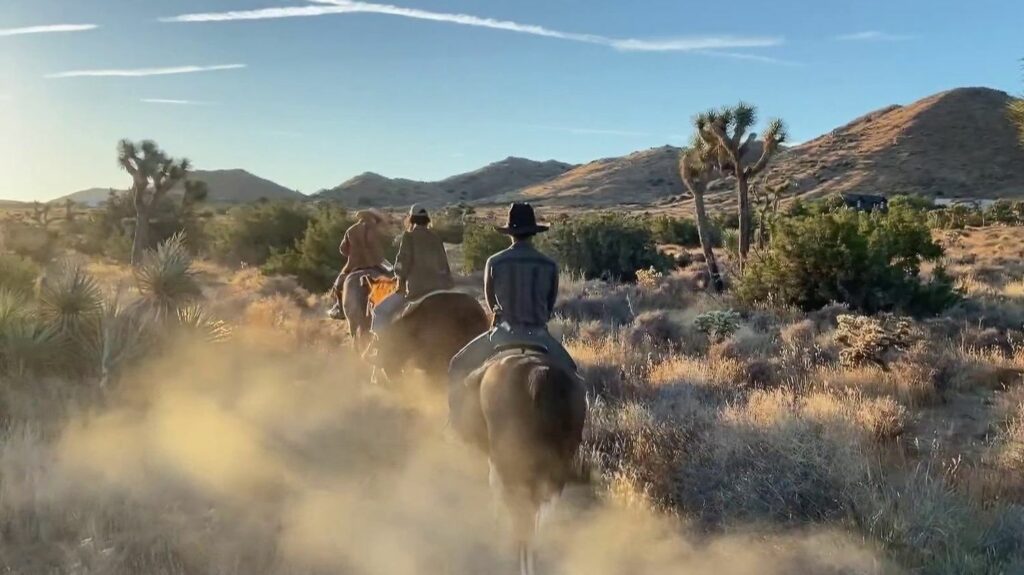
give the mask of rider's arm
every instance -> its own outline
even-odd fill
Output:
[[[559,270],[556,268],[554,272],[550,292],[548,297],[549,301],[548,302],[549,306],[548,308],[550,313],[554,313],[555,305],[557,301],[559,286]]]
[[[396,263],[394,269],[396,275],[401,279],[406,278],[411,271],[412,265],[412,237],[408,232],[404,232],[400,238],[398,251],[396,255]]]
[[[484,290],[487,308],[493,313],[497,310],[498,304],[495,295],[491,263],[489,259],[485,264],[484,277]]]
[[[350,248],[351,248],[348,231],[347,230],[339,247],[339,252],[343,255],[347,257],[350,255]]]

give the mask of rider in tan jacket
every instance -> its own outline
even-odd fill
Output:
[[[336,303],[329,313],[332,318],[339,319],[344,319],[344,313],[342,303],[342,295],[345,280],[350,273],[380,267],[385,261],[383,224],[386,218],[382,213],[374,209],[357,211],[356,218],[356,223],[347,230],[339,247],[339,252],[346,257],[346,263],[337,278],[332,289],[336,299]]]

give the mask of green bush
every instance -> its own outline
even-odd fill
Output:
[[[700,241],[698,229],[693,220],[662,215],[650,220],[649,226],[656,242],[660,244],[672,244],[687,247],[700,247]],[[716,243],[720,241],[719,234],[715,234]]]
[[[273,252],[289,250],[303,237],[311,219],[311,213],[301,205],[282,202],[258,202],[258,203],[235,208],[226,213],[226,219],[213,230],[211,254],[215,259],[231,265],[245,264],[258,266],[267,262]]]
[[[31,293],[40,270],[33,262],[20,256],[0,254],[0,290],[6,290],[27,295]]]
[[[925,216],[917,210],[897,205],[884,214],[878,213],[866,214],[846,209],[802,217],[782,218],[776,223],[769,251],[762,257],[752,260],[738,288],[740,298],[747,301],[775,301],[813,310],[834,302],[846,303],[853,309],[869,313],[880,311],[897,310],[916,315],[937,313],[956,302],[957,295],[942,268],[938,269],[931,281],[924,283],[918,277],[922,262],[938,260],[943,250],[932,240]]]
[[[339,253],[338,249],[346,230],[355,222],[344,209],[332,206],[325,206],[320,208],[307,227],[301,239],[288,248],[274,251],[261,269],[267,275],[294,275],[303,287],[311,291],[322,292],[328,289],[333,283],[338,273],[345,263],[345,258]]]
[[[470,223],[465,229],[463,243],[464,267],[466,272],[481,271],[484,267],[487,259],[492,255],[509,247],[510,243],[509,237],[494,230],[492,226],[476,223]]]
[[[653,268],[662,272],[669,270],[673,264],[671,258],[658,252],[653,233],[641,220],[618,214],[609,213],[589,215],[559,221],[542,239],[541,247],[555,258],[566,271],[590,279],[610,279],[635,282],[637,270]]]
[[[121,261],[127,261],[130,257],[136,209],[126,194],[110,194],[102,209],[90,214],[89,219],[82,225],[81,234],[72,240],[72,247],[78,251],[91,255],[101,255]],[[207,238],[201,218],[196,215],[193,206],[182,206],[178,198],[164,197],[154,209],[150,225],[146,249],[153,249],[180,232],[185,234],[188,249],[196,254],[206,248]]]

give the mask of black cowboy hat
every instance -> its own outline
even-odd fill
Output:
[[[537,223],[535,213],[533,207],[527,203],[512,203],[509,209],[507,223],[505,226],[495,226],[495,230],[501,233],[513,236],[532,235],[544,232],[548,230],[550,226]]]

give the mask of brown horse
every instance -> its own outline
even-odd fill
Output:
[[[452,357],[473,339],[488,330],[489,318],[483,307],[474,296],[458,291],[439,291],[428,295],[413,304],[396,318],[381,336],[379,344],[379,363],[390,375],[410,369],[421,369],[433,381],[440,383],[447,382],[448,367]]]
[[[501,354],[471,376],[467,382],[469,390],[479,389],[478,404],[474,407],[474,397],[467,397],[467,410],[455,416],[471,418],[462,423],[469,440],[488,454],[491,468],[491,483],[511,515],[513,532],[519,548],[521,574],[528,575],[533,572],[532,540],[539,522],[541,508],[556,500],[568,482],[577,476],[576,458],[581,442],[587,411],[586,395],[582,382],[540,353],[523,350],[510,350]]]

